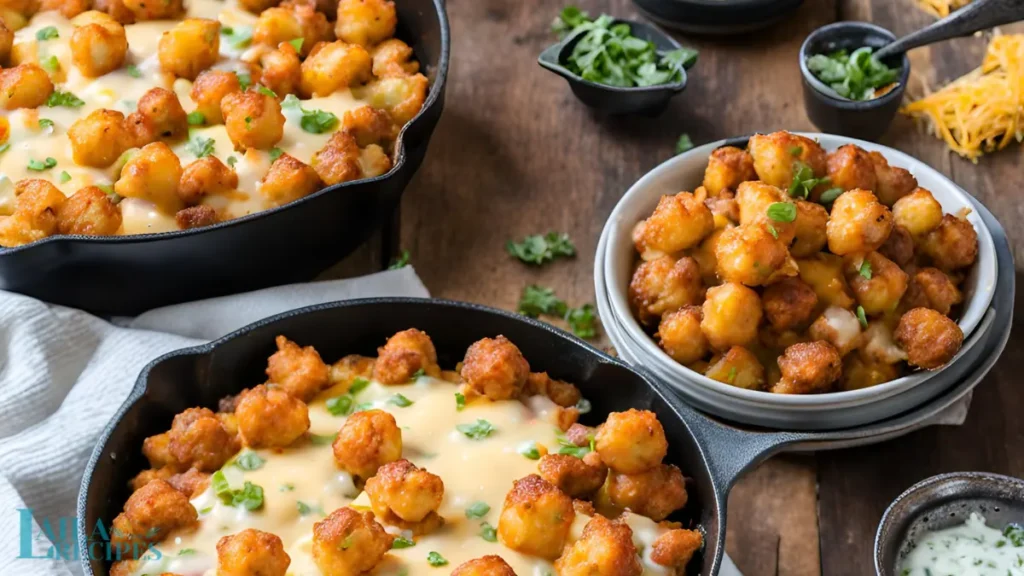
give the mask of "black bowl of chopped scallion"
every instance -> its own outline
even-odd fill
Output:
[[[910,72],[910,61],[905,55],[881,61],[872,55],[875,50],[895,40],[895,35],[883,28],[864,22],[839,22],[817,29],[805,41],[800,49],[799,63],[803,78],[804,103],[808,116],[821,131],[874,141],[885,133],[900,105]]]
[[[538,59],[541,66],[565,78],[576,96],[588,106],[612,114],[623,114],[639,112],[658,112],[666,106],[670,98],[684,89],[687,82],[687,71],[697,60],[697,51],[683,47],[670,36],[648,24],[617,19],[607,15],[592,19],[575,7],[567,7],[555,20],[552,27],[562,40],[545,50]]]

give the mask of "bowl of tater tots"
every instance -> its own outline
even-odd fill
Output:
[[[779,132],[701,146],[667,161],[637,182],[620,201],[606,226],[595,267],[613,342],[624,356],[646,366],[698,406],[739,421],[765,425],[829,428],[855,426],[888,417],[917,405],[953,383],[935,377],[968,350],[991,321],[989,306],[997,283],[992,237],[966,193],[931,167],[890,148],[837,136]]]

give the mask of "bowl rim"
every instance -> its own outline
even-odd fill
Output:
[[[783,409],[807,409],[837,407],[876,401],[910,389],[945,370],[947,365],[936,371],[920,371],[871,387],[854,390],[802,395],[776,394],[759,390],[747,390],[716,381],[694,371],[670,358],[640,326],[631,311],[624,286],[613,280],[613,238],[617,233],[615,229],[623,218],[622,214],[653,180],[674,169],[676,165],[698,157],[704,160],[715,149],[738,138],[727,138],[703,145],[666,160],[637,180],[620,199],[605,224],[609,232],[608,246],[600,266],[612,314],[628,338],[639,344],[644,353],[653,361],[670,366],[675,385],[698,386],[707,391],[761,407]],[[950,179],[927,164],[901,151],[879,144],[839,135],[808,132],[791,132],[798,135],[815,139],[838,139],[840,144],[855,144],[869,150],[878,149],[888,160],[896,158],[898,164],[917,173],[928,173],[944,182],[951,193],[959,198],[964,206],[972,208],[968,194]],[[983,252],[993,259],[990,276],[978,279],[979,288],[973,297],[985,301],[973,323],[964,334],[966,340],[982,322],[992,300],[999,273],[998,267],[994,261],[995,248],[990,231],[978,214],[972,212],[971,221],[978,233],[979,257]]]
[[[421,119],[427,110],[437,102],[446,85],[450,59],[450,28],[444,0],[429,0],[438,16],[439,26],[440,53],[426,98],[418,113],[402,126],[395,140],[395,161],[390,170],[378,176],[344,182],[322,188],[311,194],[286,204],[211,225],[197,228],[140,234],[105,236],[95,236],[76,234],[57,234],[15,247],[0,247],[0,257],[49,244],[71,242],[110,245],[153,242],[207,233],[243,225],[259,218],[294,209],[326,194],[338,193],[345,188],[380,182],[391,178],[404,168],[407,160],[405,137],[410,127]]]
[[[828,87],[811,72],[807,66],[807,61],[810,56],[809,51],[811,42],[835,30],[846,28],[851,29],[858,28],[870,31],[881,36],[888,38],[890,42],[895,41],[897,36],[889,30],[877,25],[868,22],[856,21],[839,21],[820,27],[811,32],[803,42],[798,52],[798,63],[804,83],[808,85],[831,107],[843,110],[854,111],[862,111],[884,107],[902,99],[910,76],[911,63],[907,53],[901,55],[901,68],[896,87],[880,97],[867,100],[855,100],[844,98],[837,98],[826,91]]]

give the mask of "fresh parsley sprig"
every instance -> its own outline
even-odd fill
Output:
[[[582,338],[595,338],[597,331],[597,322],[598,318],[594,306],[590,304],[586,304],[578,308],[571,308],[562,300],[555,295],[554,290],[536,285],[528,285],[523,290],[518,307],[519,313],[534,318],[544,315],[562,318],[576,335]]]
[[[891,68],[872,56],[872,47],[862,47],[848,54],[846,50],[840,50],[827,54],[819,54],[809,57],[806,63],[809,70],[820,80],[841,96],[853,100],[870,100],[879,95],[878,89],[893,84],[898,78],[900,68]]]
[[[548,261],[552,261],[559,257],[573,257],[576,253],[575,246],[567,234],[561,234],[551,231],[544,235],[528,235],[520,242],[515,242],[511,240],[506,243],[506,252],[525,263],[540,265]]]

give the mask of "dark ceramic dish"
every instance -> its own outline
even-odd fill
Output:
[[[153,234],[109,237],[55,236],[18,248],[0,249],[0,289],[23,293],[40,299],[107,315],[132,315],[158,306],[310,279],[355,249],[392,216],[404,188],[421,163],[442,110],[449,57],[449,31],[443,0],[405,0],[397,4],[399,23],[398,36],[410,43],[432,85],[420,114],[404,127],[396,144],[397,152],[393,170],[379,177],[332,186],[285,206],[200,229]]]
[[[395,332],[413,326],[425,330],[433,340],[442,366],[451,367],[461,360],[468,346],[480,338],[503,334],[518,345],[534,370],[546,370],[554,377],[574,382],[592,403],[594,411],[582,419],[592,424],[603,420],[609,412],[636,407],[654,411],[665,428],[670,443],[668,461],[678,465],[689,478],[690,501],[676,519],[701,526],[707,535],[704,552],[691,564],[690,575],[717,575],[723,555],[727,494],[738,476],[752,465],[793,444],[841,439],[841,433],[766,433],[744,430],[717,423],[684,404],[654,379],[562,331],[523,316],[466,303],[417,299],[369,299],[333,303],[292,311],[251,325],[215,342],[165,355],[144,368],[133,390],[98,441],[84,474],[78,502],[78,544],[86,576],[107,576],[109,567],[103,560],[89,560],[88,549],[91,529],[99,519],[109,526],[129,496],[128,481],[147,465],[141,451],[143,438],[166,430],[175,414],[191,406],[217,407],[218,399],[264,380],[266,359],[274,350],[273,337],[282,333],[305,345],[313,345],[329,360],[353,353],[374,355],[376,346]]]
[[[972,512],[984,516],[988,525],[1001,530],[1006,525],[1024,523],[1024,481],[1012,477],[980,472],[956,472],[931,477],[913,486],[897,498],[884,513],[877,532],[875,542],[875,568],[878,576],[897,576],[899,564],[913,548],[917,538],[928,532],[963,524]]]
[[[822,131],[866,140],[875,141],[886,132],[902,101],[910,71],[910,62],[906,54],[882,61],[889,67],[900,67],[898,85],[883,96],[865,101],[850,100],[834,94],[828,86],[816,78],[807,67],[807,59],[811,56],[843,49],[851,51],[867,46],[877,49],[895,40],[895,35],[881,27],[863,22],[839,22],[816,29],[802,44],[799,54],[799,64],[803,80],[804,105],[809,119]]]
[[[610,86],[585,80],[568,69],[564,65],[575,46],[585,32],[581,31],[566,37],[560,42],[544,50],[538,58],[538,63],[543,67],[565,78],[578,99],[588,106],[609,114],[647,113],[656,114],[662,111],[667,105],[669,100],[684,89],[687,83],[686,69],[682,73],[682,78],[679,82],[643,87],[622,87]],[[640,22],[616,19],[613,24],[629,24],[633,36],[653,43],[659,53],[683,48],[680,44],[671,37],[653,26]]]
[[[648,16],[653,20],[664,26],[690,33],[713,35],[727,35],[743,33],[765,28],[779,21],[794,11],[802,4],[803,0],[634,0],[635,4]]]

